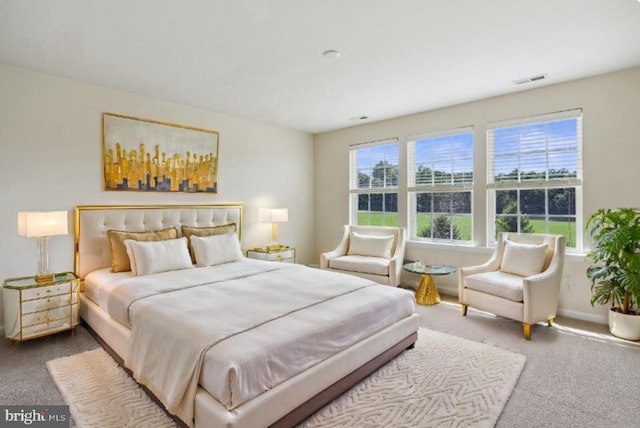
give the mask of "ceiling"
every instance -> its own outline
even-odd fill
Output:
[[[369,0],[98,0],[0,0],[0,61],[77,80],[312,133],[318,133],[613,71],[640,65],[640,0]],[[512,81],[545,73],[549,79],[517,86]],[[339,60],[324,57],[321,53],[332,48],[340,52]],[[365,115],[368,119],[352,120]]]

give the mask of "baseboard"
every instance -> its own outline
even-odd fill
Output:
[[[457,298],[458,294],[458,289],[457,287],[439,286],[437,288],[440,293],[449,295]],[[417,285],[415,289],[417,290]]]
[[[607,325],[608,323],[608,318],[603,315],[593,314],[576,311],[558,308],[558,315],[564,316],[564,317],[576,319],[584,321],[590,322]]]

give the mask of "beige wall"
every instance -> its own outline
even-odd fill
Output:
[[[71,222],[73,206],[81,204],[144,204],[209,203],[239,201],[244,203],[243,244],[245,248],[265,245],[270,239],[270,226],[257,223],[257,207],[285,207],[289,209],[289,222],[280,226],[280,241],[297,247],[298,262],[311,263],[313,251],[313,140],[310,134],[287,129],[87,84],[0,64],[0,186],[1,190],[0,217],[0,279],[34,274],[36,269],[36,240],[17,235],[17,212],[28,210],[68,210]],[[219,194],[162,194],[127,192],[106,192],[102,190],[101,155],[101,116],[102,112],[112,112],[220,131],[219,166]],[[51,238],[51,264],[54,271],[73,270],[72,239],[71,235]],[[0,304],[0,325],[4,321]]]
[[[408,136],[470,125],[474,126],[475,156],[474,215],[474,247],[466,248],[412,242],[407,245],[406,259],[417,259],[429,263],[444,263],[461,266],[479,263],[487,259],[491,252],[486,246],[486,147],[485,140],[486,124],[493,121],[522,117],[576,108],[583,108],[583,218],[600,207],[640,206],[640,196],[636,188],[640,180],[640,142],[638,129],[640,114],[640,67],[628,70],[530,90],[517,93],[317,135],[314,139],[315,157],[315,216],[316,220],[315,258],[322,252],[333,248],[340,238],[341,225],[349,222],[348,203],[348,148],[350,144],[396,137],[405,142]],[[562,314],[605,322],[606,307],[590,307],[590,285],[584,274],[586,267],[583,255],[570,255],[565,266],[565,279],[561,293],[560,308]],[[438,278],[439,287],[451,294],[457,294],[457,276]],[[407,201],[403,194],[407,187],[402,184],[399,201],[400,209],[406,208]],[[415,285],[418,279],[415,275],[403,275],[403,283]],[[401,155],[405,152],[401,144]]]

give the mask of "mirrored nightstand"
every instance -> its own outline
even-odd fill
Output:
[[[21,341],[51,334],[66,330],[73,330],[78,324],[78,302],[79,282],[77,277],[71,272],[55,274],[53,280],[45,282],[37,282],[35,276],[18,278],[6,279],[3,284],[4,318],[5,334],[7,338],[16,341]]]

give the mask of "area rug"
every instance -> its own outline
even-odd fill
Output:
[[[405,428],[428,427],[493,427],[516,384],[526,360],[526,356],[483,344],[422,328],[419,332],[419,338],[414,349],[406,351],[307,419],[299,428],[354,427],[365,428],[384,427]]]
[[[114,427],[176,427],[175,423],[112,358],[108,353],[101,348],[66,357],[60,358],[46,362],[47,368],[70,408],[72,417],[77,427],[109,428]]]
[[[493,427],[518,380],[527,358],[523,355],[426,329],[420,329],[415,349],[406,351],[304,421],[299,428],[378,427]],[[70,408],[78,427],[155,426],[175,426],[173,422],[102,349],[87,352],[47,362],[47,366]]]

